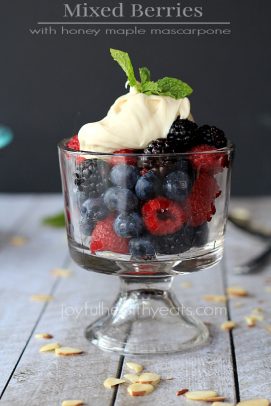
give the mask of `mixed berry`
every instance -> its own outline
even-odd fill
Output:
[[[208,224],[216,212],[216,200],[221,192],[215,176],[228,167],[228,158],[226,153],[220,149],[227,146],[227,139],[223,131],[213,126],[205,125],[201,127],[189,120],[177,118],[172,125],[166,138],[155,139],[142,151],[125,149],[117,151],[111,157],[88,158],[77,161],[73,179],[77,201],[80,208],[80,232],[85,236],[90,237],[90,250],[92,254],[102,251],[131,255],[133,259],[146,260],[154,259],[157,255],[178,255],[194,247],[204,246],[208,241]],[[79,151],[78,136],[73,136],[66,145],[71,150]]]

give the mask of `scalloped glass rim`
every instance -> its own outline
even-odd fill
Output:
[[[59,149],[66,151],[72,154],[76,155],[81,154],[79,155],[97,156],[110,157],[114,156],[114,157],[118,156],[123,157],[140,157],[140,156],[156,158],[168,156],[170,157],[179,156],[179,157],[184,156],[194,155],[201,154],[208,154],[227,153],[235,151],[235,145],[229,141],[229,143],[226,147],[209,151],[187,152],[178,153],[156,154],[131,153],[110,153],[96,152],[80,150],[74,150],[67,147],[66,145],[70,138],[67,138],[62,140],[57,144]]]

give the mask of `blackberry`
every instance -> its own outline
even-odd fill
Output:
[[[176,159],[168,157],[160,157],[155,155],[166,154],[173,154],[177,152],[174,147],[174,143],[173,143],[165,138],[160,138],[152,141],[144,150],[144,154],[150,154],[154,156],[148,157],[141,157],[141,163],[144,168],[151,169],[163,175],[167,172],[172,163],[176,163]]]
[[[197,131],[197,135],[198,143],[213,146],[217,148],[222,148],[226,146],[227,144],[227,139],[223,131],[214,126],[204,125],[200,127],[199,127]]]
[[[82,162],[79,166],[77,170],[74,175],[74,182],[76,186],[78,191],[84,194],[84,197],[94,198],[99,196],[103,194],[109,185],[109,178],[110,166],[104,161],[96,159],[89,159]]]
[[[145,148],[144,153],[145,154],[154,154],[152,155],[171,153],[175,153],[174,144],[169,140],[165,138],[159,138],[155,140],[154,140]]]
[[[196,131],[198,127],[197,124],[187,119],[181,119],[178,117],[174,122],[171,127],[167,136],[167,140],[174,145],[175,152],[185,152],[191,148],[195,145],[196,135]]]

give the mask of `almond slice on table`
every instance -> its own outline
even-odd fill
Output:
[[[48,333],[37,333],[36,335],[35,333],[35,338],[38,339],[52,339],[53,337],[54,336]]]
[[[269,406],[270,402],[266,399],[254,399],[252,400],[242,401],[238,403],[237,402],[237,406]]]
[[[263,321],[264,319],[264,314],[263,309],[260,308],[256,308],[252,310],[251,316],[255,318],[255,320],[259,321]]]
[[[39,351],[42,352],[56,351],[56,350],[60,348],[60,344],[56,342],[54,343],[47,344],[41,347]]]
[[[232,403],[217,401],[216,401],[212,403],[212,406],[223,406],[221,405],[226,406],[234,406],[234,404]]]
[[[256,323],[257,319],[253,316],[246,316],[245,319],[246,323],[248,327],[252,327],[256,326]]]
[[[138,377],[137,383],[147,384],[151,384],[153,385],[158,384],[161,378],[159,374],[146,372],[142,374]]]
[[[126,366],[131,370],[136,371],[134,372],[139,373],[143,370],[143,366],[137,363],[131,362],[126,362]]]
[[[40,302],[49,302],[53,300],[54,299],[53,296],[46,294],[35,294],[31,296],[31,300],[33,301]]]
[[[227,288],[227,292],[230,297],[247,297],[249,294],[247,290],[241,287],[235,286],[237,287],[231,287]]]
[[[217,392],[213,391],[209,391],[201,390],[199,391],[189,391],[184,394],[184,395],[187,399],[201,401],[205,401],[208,399],[215,398],[218,396]]]
[[[72,273],[72,271],[68,269],[62,268],[55,268],[50,271],[50,272],[53,276],[58,277],[66,278],[70,276]]]
[[[68,347],[59,347],[61,348],[56,348],[55,353],[60,356],[68,356],[79,355],[83,353],[84,351],[80,349],[76,348]]]
[[[131,383],[135,383],[138,382],[139,375],[133,374],[124,374],[124,379],[129,382]]]
[[[154,386],[150,384],[132,383],[134,384],[129,385],[127,389],[128,392],[130,396],[144,396],[149,394],[154,391]]]
[[[208,294],[203,296],[203,300],[207,301],[207,302],[224,303],[225,303],[227,299],[225,295],[220,295]]]
[[[182,390],[178,390],[176,393],[176,396],[180,396],[190,391],[188,390],[190,389],[180,389]]]
[[[224,402],[225,398],[226,397],[220,396],[215,396],[217,397],[213,397],[206,399],[205,398],[205,402]]]
[[[84,401],[80,400],[66,400],[62,402],[61,406],[80,406],[84,404]]]
[[[221,329],[225,331],[229,331],[233,329],[237,326],[235,322],[233,321],[227,321],[223,323],[222,323],[220,327],[221,327]]]
[[[18,247],[22,246],[26,244],[28,240],[26,237],[20,236],[13,236],[10,240],[10,245]]]
[[[126,382],[125,379],[119,379],[114,377],[110,377],[106,379],[103,383],[104,386],[108,389],[110,389],[115,386]]]
[[[192,287],[192,283],[189,281],[185,281],[183,282],[179,285],[183,288],[188,289],[186,288],[191,288]]]

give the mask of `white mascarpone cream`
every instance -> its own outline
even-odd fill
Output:
[[[110,153],[122,149],[145,149],[151,141],[158,138],[165,138],[174,120],[179,116],[183,119],[190,117],[190,103],[188,98],[176,99],[165,96],[147,95],[140,93],[136,93],[132,88],[129,93],[122,96],[117,99],[108,112],[107,116],[100,121],[84,125],[80,130],[78,134],[81,150],[106,153]]]

